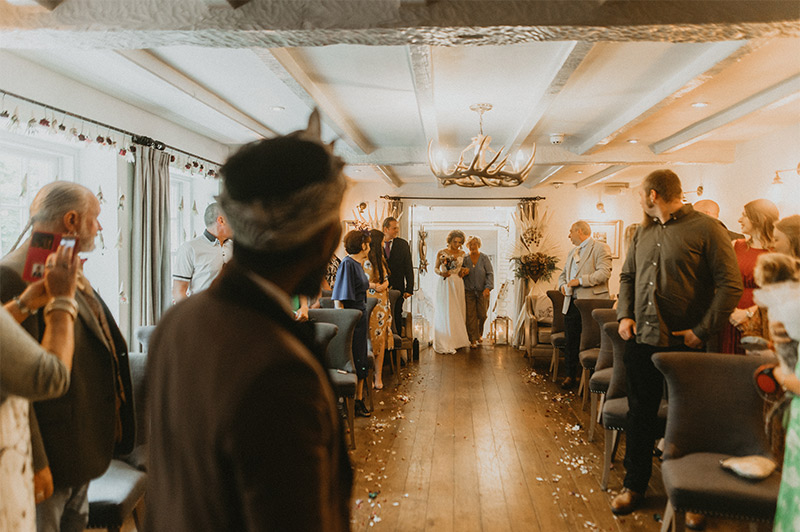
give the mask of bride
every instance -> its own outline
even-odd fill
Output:
[[[463,277],[469,271],[462,267],[465,252],[461,249],[466,239],[462,231],[454,230],[449,233],[447,239],[448,247],[438,252],[434,270],[442,279],[437,282],[435,317],[434,351],[441,353],[455,353],[457,349],[469,346],[469,340],[466,328],[466,310]]]

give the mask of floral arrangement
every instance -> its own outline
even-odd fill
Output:
[[[450,271],[456,269],[457,264],[457,260],[451,257],[448,257],[443,263],[445,270]]]
[[[551,215],[545,210],[540,217],[535,218],[526,214],[514,214],[514,221],[520,235],[519,240],[515,246],[514,253],[510,260],[514,263],[514,271],[517,277],[529,279],[535,283],[542,281],[550,281],[557,268],[559,260],[556,254],[558,250],[556,245],[552,242],[545,230]]]
[[[514,264],[514,271],[517,277],[531,279],[534,283],[541,280],[550,281],[556,269],[558,261],[557,257],[540,252],[535,252],[518,257],[511,258]]]

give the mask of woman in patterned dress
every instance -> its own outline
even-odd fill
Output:
[[[367,297],[375,297],[379,300],[369,319],[369,332],[373,353],[375,357],[374,380],[373,387],[377,390],[383,389],[382,376],[382,370],[385,350],[391,350],[394,346],[394,339],[392,331],[392,315],[388,292],[388,284],[389,268],[383,253],[383,232],[373,228],[370,232],[371,246],[367,261],[365,261],[363,267],[371,283],[375,287],[368,290]]]

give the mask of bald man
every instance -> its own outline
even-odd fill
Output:
[[[715,219],[719,219],[720,207],[715,201],[708,199],[704,199],[698,201],[693,204],[693,209],[698,212],[705,214]],[[744,238],[744,235],[729,230],[725,227],[731,240],[735,240]]]

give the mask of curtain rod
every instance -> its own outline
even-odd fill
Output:
[[[191,158],[218,166],[222,166],[222,164],[175,147],[166,144],[160,141],[144,136],[92,119],[28,98],[23,96],[0,89],[3,97],[8,96],[38,106],[55,113],[59,113],[106,129],[120,134],[129,136],[132,143],[153,147],[158,150],[178,153]]]
[[[390,201],[405,200],[435,200],[458,201],[494,201],[498,200],[517,201],[521,202],[524,201],[531,201],[535,202],[547,199],[541,196],[529,197],[490,198],[455,198],[443,197],[421,196],[396,196],[384,195],[379,197]]]

